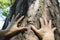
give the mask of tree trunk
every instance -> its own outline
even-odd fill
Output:
[[[15,0],[15,1],[12,5],[10,9],[10,13],[6,19],[4,25],[2,29],[4,29],[2,30],[6,29],[7,26],[9,21],[11,21],[11,19],[14,14],[15,17],[18,13],[19,15],[19,17],[18,18],[22,16],[23,14],[25,16],[24,20],[18,25],[21,26],[25,26],[29,27],[30,24],[32,24],[36,26],[36,28],[38,28],[39,29],[41,25],[39,24],[40,22],[39,23],[39,18],[44,16],[48,19],[46,20],[50,20],[51,19],[54,27],[58,28],[57,29],[55,32],[55,38],[56,40],[60,40],[60,22],[59,24],[60,20],[60,14],[58,13],[60,13],[59,9],[60,11],[59,6],[58,0]],[[42,40],[36,33],[29,28],[28,29],[28,30],[24,32],[20,32],[20,33],[12,37],[13,36],[11,36],[3,37],[5,38],[1,40]]]

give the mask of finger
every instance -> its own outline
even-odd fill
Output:
[[[47,25],[48,23],[47,19],[45,19],[47,18],[43,16],[45,24]]]
[[[19,12],[18,14],[15,18],[15,21],[19,16]]]
[[[34,30],[36,32],[38,32],[38,30],[34,25],[30,25],[33,31]]]
[[[23,15],[22,17],[17,20],[16,23],[16,24],[20,22],[24,17]]]
[[[12,23],[14,19],[14,18],[14,14],[11,20]]]
[[[16,29],[20,31],[23,30],[27,30],[29,28],[27,27],[18,27],[18,29]]]
[[[9,23],[6,29],[7,30],[8,30],[12,27],[13,23],[9,21]]]
[[[36,32],[38,36],[42,36],[40,35],[41,33],[40,34],[41,31],[42,30],[38,30],[35,26],[31,25],[32,30]]]
[[[40,18],[41,26],[44,26],[44,22],[42,18]]]
[[[37,30],[39,31],[39,34],[42,38],[44,35],[44,33],[42,29]]]
[[[11,23],[9,20],[9,25]]]
[[[55,27],[51,30],[55,31],[56,29],[56,27]]]
[[[49,20],[49,28],[52,28],[52,22],[53,21]]]

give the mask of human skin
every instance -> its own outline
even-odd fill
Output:
[[[37,33],[37,35],[42,37],[42,40],[55,40],[54,36],[54,32],[56,28],[54,28],[56,27],[52,28],[52,21],[50,19],[48,23],[47,19],[44,17],[42,18],[40,18],[41,26],[40,30],[39,28],[38,30],[34,25],[30,25],[33,30]],[[25,17],[23,16],[16,21],[15,20],[16,18],[12,17],[11,23],[10,21],[8,27],[4,30],[0,30],[0,37],[2,37],[12,34],[10,33],[15,33],[16,31],[20,31],[28,28],[26,27],[19,27],[18,29],[17,25],[20,21],[21,23],[21,20]],[[44,19],[43,20],[43,18],[44,18]],[[13,19],[14,19],[14,20],[13,20]]]
[[[54,36],[54,32],[56,28],[57,27],[52,28],[52,21],[51,20],[47,21],[48,20],[44,17],[42,18],[40,18],[41,26],[40,30],[39,28],[38,30],[34,25],[30,25],[33,31],[34,30],[37,34],[37,35],[42,37],[42,40],[55,40]]]
[[[25,16],[20,17],[16,22],[17,17],[18,18],[18,14],[15,19],[13,15],[11,22],[9,22],[8,27],[4,30],[0,30],[0,37],[2,37],[12,34],[16,33],[17,31],[26,30],[28,28],[26,27],[17,27],[17,25],[20,21],[21,23],[21,21],[24,17]]]

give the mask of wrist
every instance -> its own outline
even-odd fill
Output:
[[[11,30],[5,30],[5,36],[9,35],[11,33],[9,31]]]
[[[52,33],[48,33],[41,38],[44,40],[54,40],[54,34]]]

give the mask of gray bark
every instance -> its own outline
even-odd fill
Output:
[[[18,18],[22,16],[23,14],[25,16],[24,20],[18,25],[21,26],[25,26],[29,27],[30,24],[32,24],[36,26],[36,28],[38,28],[39,29],[41,25],[38,23],[40,23],[38,19],[41,17],[45,16],[47,19],[48,20],[50,20],[51,19],[54,27],[58,28],[57,29],[55,32],[55,38],[56,40],[60,40],[60,22],[59,24],[60,20],[60,14],[58,13],[60,13],[59,9],[59,5],[58,0],[15,0],[15,1],[12,5],[10,9],[10,13],[6,19],[4,25],[2,29],[4,29],[2,30],[6,29],[7,26],[9,21],[11,21],[12,16],[14,15],[15,16],[19,13],[20,14]],[[28,30],[24,32],[20,32],[20,33],[12,37],[13,36],[10,36],[4,37],[4,40],[42,40],[36,33],[29,28]]]

